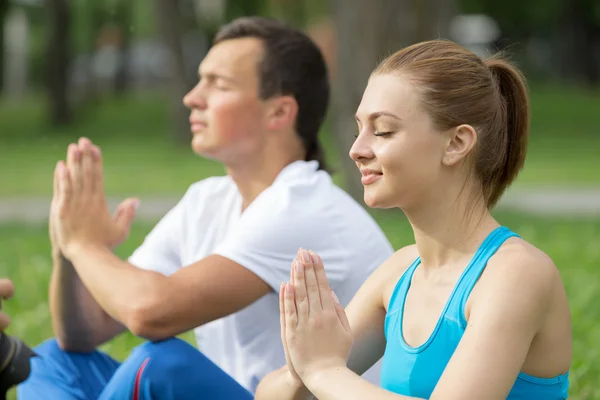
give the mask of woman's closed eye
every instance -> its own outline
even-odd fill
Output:
[[[372,134],[375,136],[382,137],[388,136],[394,133],[393,131],[376,131]],[[360,132],[358,133],[356,133],[353,135],[355,139],[359,137]]]

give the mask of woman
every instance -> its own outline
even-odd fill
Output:
[[[551,258],[496,221],[489,212],[524,164],[529,130],[529,108],[526,88],[519,70],[499,58],[484,60],[450,41],[428,41],[403,49],[383,61],[371,76],[356,115],[359,133],[349,154],[361,170],[365,201],[369,207],[402,209],[413,228],[416,244],[400,249],[370,277],[344,311],[330,291],[320,258],[301,249],[292,269],[291,282],[282,286],[281,305],[282,336],[288,365],[266,377],[259,386],[256,399],[316,398],[321,399],[566,399],[571,358],[571,331],[568,301],[558,272]],[[365,381],[359,375],[383,355],[381,389]]]

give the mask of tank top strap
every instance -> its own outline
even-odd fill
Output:
[[[391,320],[397,317],[402,318],[406,296],[412,280],[412,277],[417,267],[421,262],[421,260],[418,256],[402,275],[395,285],[389,301],[384,324],[384,331],[387,339],[388,330],[388,326]]]
[[[456,286],[453,300],[448,312],[452,313],[454,318],[456,318],[463,328],[466,328],[466,321],[464,311],[468,298],[476,283],[486,267],[489,260],[497,251],[508,238],[520,236],[504,226],[500,226],[490,233],[480,246],[468,265]]]

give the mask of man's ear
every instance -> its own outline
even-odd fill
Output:
[[[448,132],[448,142],[442,159],[442,163],[447,166],[451,166],[456,164],[467,157],[470,152],[474,149],[477,143],[477,134],[475,130],[471,125],[463,124],[449,131]]]
[[[298,110],[298,105],[295,99],[291,96],[280,96],[269,100],[267,116],[267,127],[271,130],[279,130],[289,126],[293,126],[297,116]]]

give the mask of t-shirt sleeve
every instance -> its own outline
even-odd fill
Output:
[[[181,241],[183,233],[184,203],[183,198],[179,203],[172,208],[158,223],[145,238],[143,242],[133,253],[128,260],[132,265],[142,269],[154,271],[168,276],[175,272],[182,266],[180,252]]]
[[[316,213],[307,211],[307,207],[302,205],[300,199],[288,201],[284,198],[280,198],[275,201],[262,201],[253,203],[250,208],[243,215],[237,227],[217,246],[214,253],[227,258],[243,266],[257,275],[276,291],[279,291],[281,283],[289,281],[291,265],[297,254],[299,248],[316,251],[325,259],[324,254],[319,250],[335,251],[336,238],[332,238],[324,228],[323,224],[316,217]],[[343,279],[337,272],[330,269],[328,275],[330,279]]]

